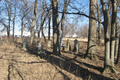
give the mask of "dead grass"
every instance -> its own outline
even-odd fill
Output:
[[[63,54],[60,56],[50,55],[46,58],[45,59],[41,59],[38,57],[37,50],[37,43],[36,43],[38,39],[35,40],[35,42],[34,46],[28,45],[28,51],[25,51],[21,49],[22,47],[21,40],[17,38],[16,43],[11,42],[10,44],[9,42],[1,44],[0,47],[0,80],[109,80],[113,79],[118,80],[120,79],[120,74],[112,74],[114,73],[108,74],[101,74],[102,69],[103,71],[104,63],[104,46],[100,47],[97,46],[97,54],[99,58],[99,60],[97,61],[90,61],[92,60],[82,58],[82,55],[84,55],[86,51],[87,47],[87,43],[85,38],[85,40],[81,39],[77,39],[80,41],[80,51],[79,53],[75,53],[71,51],[61,51]],[[45,45],[44,46],[45,51],[46,49],[46,53],[50,54],[52,51],[52,49],[47,49]],[[120,65],[116,65],[115,68],[118,71],[120,71]],[[74,42],[72,41],[75,39],[70,39],[72,48],[73,49]],[[68,39],[63,39],[63,40],[66,45],[66,40]],[[43,39],[42,41],[44,42]]]

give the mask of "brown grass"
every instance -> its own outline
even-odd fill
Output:
[[[16,39],[16,43],[12,42],[12,41],[10,42],[4,43],[0,45],[0,80],[109,80],[114,79],[119,80],[120,78],[120,74],[112,74],[114,73],[108,74],[101,74],[102,69],[103,71],[104,63],[104,46],[100,47],[97,46],[97,54],[99,58],[99,60],[97,61],[92,61],[88,59],[85,59],[81,56],[85,54],[87,47],[87,40],[85,39],[78,39],[80,42],[80,51],[79,53],[75,53],[71,51],[61,51],[63,54],[60,56],[50,55],[46,58],[42,59],[40,59],[38,54],[37,53],[37,43],[36,43],[38,39],[35,40],[35,42],[34,46],[32,46],[28,44],[27,49],[28,47],[28,51],[25,51],[20,48],[22,48],[22,44],[20,39]],[[48,54],[52,53],[52,49],[47,49],[45,45],[44,44],[44,49],[45,49],[47,54]],[[118,71],[120,71],[120,65],[116,65],[115,68]],[[74,42],[72,41],[75,39],[70,39],[72,48],[73,49]],[[66,45],[66,40],[68,39],[63,39],[63,40]],[[44,42],[43,39],[42,41]]]

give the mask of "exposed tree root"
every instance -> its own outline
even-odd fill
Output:
[[[85,54],[84,57],[85,59],[89,59],[93,61],[98,61],[98,57],[95,55],[89,54]]]
[[[109,73],[113,73],[117,74],[118,72],[113,68],[115,67],[110,66],[106,66],[103,71],[102,73],[104,74]]]

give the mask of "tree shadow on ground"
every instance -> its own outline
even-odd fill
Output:
[[[91,79],[94,80],[113,80],[111,79],[106,77],[100,74],[97,74],[89,71],[89,70],[82,67],[81,67],[68,59],[65,59],[65,58],[53,55],[51,56],[49,56],[46,60],[52,64],[53,65],[57,66],[62,69],[64,69],[64,70],[73,74],[79,77],[80,77],[85,80]],[[85,63],[79,62],[79,64],[83,64],[88,67],[99,70],[103,69],[100,67],[96,67],[92,65]]]
[[[12,69],[14,68],[17,72],[17,73],[22,80],[24,80],[22,76],[20,71],[13,65],[10,64],[8,67],[8,80],[11,80],[10,77],[11,74],[13,74]]]
[[[68,56],[61,56],[62,58],[68,61],[74,61],[78,63],[86,66],[86,67],[94,69],[102,73],[103,72],[103,68],[101,67],[97,67],[93,65],[86,63],[76,59],[67,57]]]
[[[58,56],[52,55],[51,56],[52,52],[45,50],[46,54],[47,54],[47,58],[45,58],[48,62],[55,66],[57,66],[62,69],[75,75],[76,76],[77,76],[83,79],[84,80],[88,80],[88,79],[92,80],[90,79],[95,80],[115,80],[104,76],[101,74],[97,74],[93,72],[89,71],[89,69],[86,69],[78,65],[81,64],[83,64],[88,67],[91,68],[95,69],[101,72],[102,68],[100,67],[96,67],[92,65],[85,63],[75,60],[77,63],[80,63],[78,64],[76,64],[69,59],[66,58],[62,56]],[[31,54],[38,56],[39,56],[37,53],[37,47],[32,47],[34,46],[30,47],[27,47],[28,50],[26,51],[29,52]],[[63,72],[59,71],[60,72],[62,72],[60,73],[66,76],[64,77],[67,77]],[[67,80],[70,80],[68,77]]]
[[[94,74],[96,73],[91,72],[87,69],[85,69],[74,63],[70,61],[57,56],[48,56],[50,57],[46,60],[52,64],[57,66],[60,67],[60,68],[65,70],[79,77],[80,77],[85,80],[91,78],[89,79],[96,80],[110,80],[110,78],[105,77],[99,74]],[[90,65],[86,64],[86,65],[90,67]]]

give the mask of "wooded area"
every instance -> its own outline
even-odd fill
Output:
[[[43,50],[43,45],[48,45],[52,46],[52,53],[49,55],[62,56],[64,51],[60,50],[65,48],[65,50],[74,52],[75,56],[74,60],[75,58],[76,60],[76,56],[80,54],[83,59],[87,59],[93,61],[99,61],[99,59],[97,49],[99,46],[100,48],[104,47],[104,67],[102,71],[100,72],[103,74],[109,73],[120,74],[120,71],[115,70],[115,66],[120,65],[120,35],[120,1],[118,0],[88,0],[84,1],[80,0],[1,0],[0,3],[0,23],[1,27],[0,28],[0,32],[6,32],[7,34],[7,40],[11,39],[12,41],[16,43],[15,31],[18,27],[19,28],[21,33],[20,38],[22,42],[23,45],[27,46],[27,44],[31,44],[28,46],[35,46],[35,44],[39,43],[40,45],[40,55],[41,56],[43,57],[47,55],[47,58],[49,53],[48,54],[44,48]],[[88,38],[86,53],[82,55],[80,53],[80,48],[81,44],[80,41],[77,41],[77,38],[84,39]],[[74,38],[73,37],[73,35],[77,35],[75,36],[74,47],[72,44],[72,48],[71,48],[69,40],[68,39],[66,43],[63,39],[67,37],[70,39]],[[23,37],[24,35],[23,36],[24,31],[30,32],[30,38],[26,37]],[[84,18],[87,22],[88,23],[84,23],[79,26],[81,20],[81,23]],[[1,36],[1,40],[6,39],[4,35],[3,38]],[[29,42],[24,40],[24,39],[29,39]],[[35,42],[36,39],[38,39],[38,42]],[[41,42],[42,39],[44,43]],[[45,55],[41,54],[42,53],[46,54]],[[12,34],[10,33],[12,30]]]

